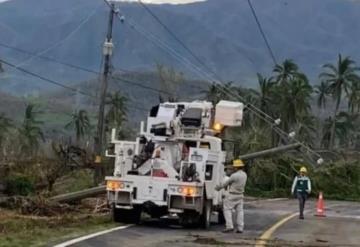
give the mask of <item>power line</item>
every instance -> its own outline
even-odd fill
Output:
[[[81,91],[75,88],[68,86],[56,81],[49,79],[38,74],[34,73],[30,71],[17,66],[2,59],[0,59],[0,62],[20,71],[24,73],[32,76],[46,82],[63,88],[68,90],[82,94],[86,96],[93,97],[95,97],[94,96]]]
[[[91,18],[91,17],[95,15],[98,9],[97,7],[96,9],[83,19],[76,28],[72,31],[65,37],[49,47],[44,50],[39,52],[17,65],[15,66],[20,67],[29,62],[33,60],[33,59],[46,53],[62,44],[67,40],[70,38],[82,28],[82,26],[86,24]]]
[[[125,79],[119,77],[113,76],[112,78],[118,81],[125,83],[142,88],[148,90],[153,91],[159,93],[163,93],[170,96],[175,95],[169,92],[164,90],[158,89],[152,87],[146,86],[136,82]]]
[[[156,37],[157,36],[152,35],[155,39],[151,39],[151,41],[156,43],[156,40],[161,44],[160,47],[164,49],[164,47],[166,47],[168,51],[172,56],[176,56],[181,62],[185,63],[189,66],[191,66],[196,69],[196,71],[204,75],[212,80],[211,76],[194,65],[188,60],[175,51],[165,43],[161,43],[163,42]],[[266,118],[269,118],[273,120],[270,116],[263,112],[261,110],[250,104],[248,104],[249,109],[251,110],[250,106],[251,107],[253,107],[252,111],[257,115],[262,118],[266,121],[268,122]],[[51,83],[56,85],[61,86],[73,91],[79,92],[77,89],[58,83],[52,80],[48,80],[49,83],[51,81]],[[226,90],[222,89],[226,94],[230,95],[235,98],[238,97],[245,102],[242,97],[238,95],[234,96],[235,95],[231,92],[226,92]],[[148,35],[146,35],[146,32],[139,30],[135,25],[130,23],[131,24],[133,29],[139,31],[148,38]],[[276,128],[273,129],[279,134],[282,134],[287,136],[287,133],[280,129]],[[31,75],[43,80],[47,80],[48,79],[41,76],[40,77],[34,73],[30,72]],[[22,69],[16,68],[21,71],[26,73],[24,69]],[[191,53],[195,58],[196,56],[192,51]],[[72,66],[75,68],[79,69],[79,67],[77,66]],[[4,64],[6,64],[10,66],[9,63],[4,62]],[[186,46],[183,42],[182,45],[186,47]],[[139,85],[144,86],[138,83],[138,87]],[[274,124],[271,121],[270,124]],[[187,50],[191,50],[187,48]],[[260,112],[260,115],[259,113],[255,112]],[[303,146],[307,148],[309,147]],[[179,38],[176,39],[180,40]],[[97,73],[98,75],[98,72],[94,72]],[[154,90],[153,87],[152,90]]]
[[[139,27],[134,21],[127,17],[127,21],[125,23],[129,24],[130,27],[142,35],[154,44],[168,53],[182,63],[187,65],[191,69],[199,73],[199,68],[193,64],[187,59],[182,56],[170,46],[166,43],[153,34],[148,32],[145,30]],[[123,23],[124,21],[123,17],[119,15],[119,13],[115,16],[117,17],[119,21]],[[107,0],[102,0],[111,8],[112,8],[110,4]],[[202,73],[204,73],[203,70]]]
[[[141,83],[131,80],[122,78],[112,74],[111,78],[115,80],[120,81],[124,83],[142,88],[148,90],[153,91],[159,93],[163,93],[169,95],[173,95],[173,94],[167,91],[148,86],[142,85]],[[101,75],[101,73],[94,70],[90,69],[80,66],[68,63],[63,62],[54,58],[47,57],[45,56],[39,56],[39,58],[55,63],[75,69],[97,75]],[[22,53],[29,54],[34,54],[34,53],[15,47],[0,43],[0,46],[15,50]],[[126,73],[138,73],[138,72],[119,69],[121,72],[126,71]]]
[[[247,0],[249,6],[251,10],[253,16],[257,24],[259,30],[263,38],[270,55],[273,61],[274,65],[277,65],[277,61],[275,57],[274,53],[269,43],[264,31],[260,22],[257,16],[255,9],[252,4],[251,1],[252,0]]]
[[[134,24],[134,21],[130,20],[128,22],[133,29],[137,31],[159,47],[169,52],[169,54],[173,56],[181,62],[188,66],[192,69],[197,73],[202,75],[206,77],[211,81],[213,81],[217,84],[224,84],[224,83],[219,76],[215,76],[220,78],[220,80],[211,76],[185,58],[180,54],[168,45],[153,34],[151,33],[146,33],[146,31],[140,29],[138,25]],[[163,27],[166,27],[166,31],[176,38],[177,41],[181,42],[181,45],[185,47],[194,57],[200,60],[178,37],[158,18],[155,18],[160,22]],[[233,92],[227,91],[223,88],[216,86],[222,91],[226,93],[224,94],[230,95],[235,98],[239,98],[245,103],[247,103],[245,99],[239,95],[235,95]],[[254,106],[250,104],[246,104],[250,107],[255,108],[251,111],[258,111],[266,117],[272,119],[270,116],[258,109]],[[111,7],[111,5],[105,0],[104,0],[107,5]],[[122,22],[123,20],[119,15],[118,17]],[[201,64],[205,64],[202,61]],[[212,73],[216,75],[213,71]]]
[[[167,25],[163,23],[159,17],[145,4],[140,0],[138,0],[138,3],[164,28],[184,49],[201,65],[214,74],[216,77],[220,78],[216,73],[212,71],[212,69],[207,66],[189,47],[173,32],[172,31]]]
[[[41,55],[37,55],[37,58],[41,58],[41,59],[49,61],[55,63],[65,66],[75,69],[90,73],[96,74],[100,74],[100,72],[86,68],[76,65],[64,62],[59,60],[55,58],[45,56]],[[5,44],[0,42],[0,46],[17,51],[21,53],[27,54],[32,56],[36,56],[36,54],[35,52],[31,52],[23,49]]]
[[[148,39],[156,45],[165,50],[171,55],[187,66],[191,66],[191,69],[195,69],[194,71],[198,72],[204,75],[211,80],[213,80],[213,78],[199,68],[181,55],[164,42],[157,37],[153,34],[140,29],[131,19],[126,23],[129,23],[132,28],[137,31]],[[251,104],[247,104],[249,110],[250,110],[259,117],[265,121],[270,124],[271,128],[279,135],[289,139],[289,134],[279,128],[274,124],[275,120],[270,116],[262,111],[262,110]],[[239,95],[232,92],[226,90],[220,87],[217,87],[226,94],[238,100],[239,99],[246,103],[245,99]],[[294,138],[291,139],[299,143],[299,144],[310,152],[317,155],[318,157],[322,157],[321,156],[301,142]],[[261,32],[263,33],[270,52],[273,55],[272,51],[264,33],[265,32]],[[125,20],[117,14],[118,19],[122,22]],[[277,64],[276,61],[275,56],[272,56],[274,63]],[[105,0],[103,1],[110,7],[112,6]],[[224,84],[220,81],[214,80],[217,85],[217,83]],[[252,8],[254,14],[256,15],[254,8]],[[260,23],[256,17],[258,24]],[[251,2],[249,2],[251,6]],[[261,28],[261,24],[259,27]]]
[[[213,81],[217,84],[222,84],[224,83],[220,80],[214,79],[214,77],[205,72],[190,61],[186,58],[185,58],[170,46],[163,41],[157,37],[152,33],[150,33],[141,28],[132,20],[128,18],[127,17],[128,21],[124,23],[129,23],[131,28],[138,32],[154,44],[168,53],[182,63],[187,66],[197,74],[204,76],[211,81]],[[233,97],[240,97],[241,100],[245,102],[244,98],[238,95],[234,96],[235,95],[231,92],[227,92],[226,94],[233,94]],[[123,16],[119,16],[119,12],[118,11],[117,18],[122,22],[124,22],[124,20]],[[102,0],[111,8],[112,8],[110,4],[107,0]],[[257,109],[258,110],[266,116],[269,117],[265,112],[264,114],[261,110]],[[221,89],[219,90],[226,91],[226,90],[222,88],[218,88]],[[182,41],[182,45],[186,46]],[[168,27],[167,30],[171,30]],[[177,40],[181,40],[178,37]],[[162,25],[166,25],[162,23]],[[189,48],[186,49],[190,50]],[[192,54],[194,54],[193,51]]]
[[[165,51],[170,55],[186,66],[197,74],[201,76],[205,76],[208,80],[213,81],[214,77],[205,72],[200,68],[184,57],[170,46],[170,45],[163,41],[153,34],[148,32],[145,30],[141,28],[132,20],[128,18],[127,24],[129,24],[131,28],[142,35],[156,46]],[[121,20],[120,16],[117,17]]]
[[[220,75],[219,75],[213,71],[206,65],[206,63],[201,60],[185,43],[165,24],[164,24],[158,16],[145,4],[140,0],[138,0],[138,2],[154,19],[171,35],[188,53],[206,69],[212,73],[218,81],[222,84],[224,83]]]
[[[201,69],[186,58],[185,58],[165,42],[160,39],[152,33],[150,33],[139,27],[134,21],[129,18],[127,18],[127,20],[128,21],[124,22],[129,24],[131,28],[138,32],[155,45],[162,49],[178,60],[180,62],[187,66],[197,74],[201,76],[205,76],[208,80],[213,81],[217,84],[222,84],[224,83],[216,79],[214,81],[214,77],[210,75],[206,72]],[[245,102],[245,101],[242,97],[238,95],[234,96],[233,92],[226,92],[226,90],[220,87],[219,86],[219,90],[221,90],[227,94],[229,94],[227,95],[233,94],[232,97],[241,97],[239,98]],[[117,16],[117,17],[123,24],[124,20],[123,16],[120,16],[118,11]],[[112,8],[111,4],[106,0],[103,0],[108,7]]]
[[[172,96],[174,94],[167,91],[148,86],[142,85],[141,83],[131,80],[122,78],[112,74],[111,78],[120,81],[124,83],[142,88],[148,90],[159,93],[164,93],[164,94]],[[101,75],[101,73],[97,71],[77,65],[72,64],[63,62],[57,59],[45,56],[39,56],[37,57],[54,63],[55,63],[72,68],[78,70],[97,75]],[[0,43],[0,46],[20,52],[26,54],[30,55],[34,55],[35,53],[22,49],[12,46],[10,46],[6,44]],[[127,73],[131,73],[140,74],[139,72],[126,70],[125,69],[117,68],[120,71]]]
[[[222,84],[224,83],[220,80],[216,79],[212,76],[206,72],[205,72],[186,58],[185,58],[170,46],[163,41],[161,40],[152,33],[150,33],[141,28],[132,20],[128,18],[127,19],[129,20],[125,23],[129,23],[130,27],[141,34],[142,35],[154,44],[167,52],[172,56],[185,65],[201,76],[205,76],[208,80],[215,82],[217,84]],[[233,92],[226,92],[226,90],[220,87],[218,87],[221,91],[225,92],[225,94],[231,95],[231,93],[234,98],[238,97],[243,101],[245,102],[245,99],[239,95],[234,96]],[[122,16],[121,15],[120,17],[118,12],[117,18],[122,22],[124,22],[124,20]],[[102,0],[108,5],[111,9],[111,6],[107,0]],[[271,117],[261,111],[262,110],[256,109],[258,110],[263,114],[266,116],[271,118]],[[182,45],[186,46],[182,41]],[[180,40],[179,38],[176,39]],[[190,50],[189,48],[186,49]],[[251,104],[247,104],[250,105],[251,107]],[[169,30],[169,28],[166,29]],[[194,52],[191,53],[194,54]],[[166,24],[161,24],[164,25]]]
[[[96,96],[95,96],[79,90],[76,88],[68,86],[56,81],[45,77],[41,75],[37,74],[25,69],[18,67],[17,66],[2,59],[0,59],[0,62],[6,65],[22,72],[31,76],[39,79],[43,81],[63,88],[70,91],[78,93],[91,98],[97,99]],[[148,112],[148,109],[147,109],[133,105],[130,105],[129,108],[131,108],[146,112]]]
[[[213,70],[203,61],[176,35],[160,18],[145,4],[140,0],[138,0],[138,3],[166,30],[170,35],[173,38],[193,57],[197,62],[209,71],[221,81],[222,80],[220,76]],[[255,65],[253,61],[246,55],[243,54],[237,50],[235,50],[243,56],[248,60],[249,60],[252,65]],[[238,47],[234,45],[233,43],[233,46]]]
[[[155,45],[167,52],[168,54],[172,56],[180,62],[185,65],[190,69],[194,71],[197,74],[206,78],[211,81],[218,82],[220,80],[214,79],[215,77],[204,71],[200,68],[194,64],[175,50],[168,44],[153,34],[143,29],[138,25],[131,18],[127,18],[126,24],[129,24],[130,27],[142,35],[151,42]],[[122,23],[124,22],[124,18],[117,13],[117,17]],[[110,4],[107,0],[103,0],[107,5],[111,8]],[[207,83],[209,83],[208,80]]]

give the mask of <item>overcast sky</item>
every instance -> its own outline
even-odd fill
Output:
[[[145,3],[151,3],[158,4],[165,3],[178,4],[182,4],[196,2],[207,1],[205,0],[141,0]],[[136,0],[119,0],[122,1],[138,1]],[[4,2],[9,0],[0,0],[0,2]]]
[[[196,2],[206,1],[204,0],[141,0],[145,3],[154,3],[159,4],[164,3],[181,4]],[[138,1],[136,0],[127,0],[130,1]]]

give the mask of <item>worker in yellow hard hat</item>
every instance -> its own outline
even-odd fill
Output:
[[[233,169],[235,170],[233,174],[231,174],[230,178],[221,184],[216,186],[215,189],[219,191],[219,190],[223,189],[228,188],[224,198],[223,207],[224,215],[226,223],[226,227],[222,232],[233,232],[234,230],[232,211],[235,210],[236,212],[236,233],[242,233],[244,229],[244,217],[243,204],[244,192],[247,179],[247,174],[243,170],[245,165],[241,159],[237,159],[233,161]]]
[[[292,185],[291,192],[299,201],[299,219],[304,219],[304,214],[303,214],[306,201],[311,192],[311,181],[307,175],[307,170],[305,166],[301,166],[299,173],[300,174],[295,177]]]

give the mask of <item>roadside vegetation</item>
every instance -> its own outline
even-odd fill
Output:
[[[313,86],[305,75],[294,61],[287,60],[275,66],[272,73],[267,76],[258,74],[258,88],[250,88],[236,86],[232,81],[220,86],[213,84],[206,92],[207,99],[215,103],[222,99],[233,100],[227,93],[232,92],[246,100],[248,104],[255,106],[275,119],[280,119],[279,127],[286,133],[293,133],[297,139],[303,142],[321,155],[326,162],[319,166],[315,160],[319,159],[305,149],[284,154],[248,161],[247,171],[249,176],[247,191],[250,195],[269,197],[276,196],[288,197],[292,181],[300,166],[304,165],[308,167],[310,171],[309,176],[313,179],[314,195],[319,191],[323,191],[326,198],[349,200],[360,200],[360,155],[359,151],[360,145],[360,84],[359,69],[351,58],[339,55],[335,63],[325,64],[319,74],[318,82]],[[249,153],[293,142],[291,135],[280,137],[274,130],[275,122],[264,117],[259,117],[259,112],[249,110],[245,110],[245,116],[244,125],[238,129],[225,130],[224,137],[234,141],[236,155]]]
[[[15,247],[28,246],[47,246],[58,243],[83,235],[98,231],[115,226],[107,215],[70,213],[62,216],[54,216],[50,217],[22,215],[13,210],[0,209],[0,247],[11,246]]]
[[[258,74],[258,88],[245,88],[231,82],[220,85],[213,84],[203,91],[201,98],[211,101],[215,104],[221,100],[234,100],[228,93],[232,93],[276,119],[281,119],[277,124],[285,133],[293,133],[296,138],[321,154],[325,161],[322,165],[318,165],[313,154],[303,149],[254,160],[247,161],[248,180],[247,195],[266,197],[290,197],[290,185],[300,166],[306,165],[310,171],[315,195],[322,190],[326,198],[345,200],[360,200],[360,118],[360,81],[356,64],[351,58],[339,55],[335,64],[325,64],[319,75],[318,83],[314,86],[293,60],[287,60],[275,66],[272,73],[266,76]],[[39,246],[60,236],[73,236],[104,227],[110,226],[109,219],[97,211],[97,205],[90,211],[75,210],[71,207],[59,214],[56,210],[63,209],[62,205],[55,206],[54,212],[47,212],[44,208],[51,208],[47,198],[55,195],[84,189],[98,184],[94,177],[93,137],[95,133],[96,118],[85,109],[77,109],[65,119],[62,113],[61,118],[65,125],[60,129],[47,131],[42,108],[37,102],[29,101],[26,106],[20,121],[8,117],[5,113],[0,113],[0,206],[0,246],[17,246],[32,245]],[[254,152],[294,142],[292,135],[280,136],[273,129],[274,123],[263,117],[259,117],[259,112],[250,111],[247,106],[244,113],[244,123],[241,128],[225,129],[221,136],[232,141],[232,145],[226,145],[230,160],[238,155]],[[112,127],[118,129],[117,135],[122,138],[133,137],[136,130],[129,118],[131,100],[119,92],[111,92],[106,99],[107,109],[105,119],[106,137],[109,141]],[[180,100],[178,92],[185,82],[183,75],[170,68],[158,65],[158,77],[162,90],[158,98],[160,102]],[[103,175],[112,173],[112,160],[105,160]]]

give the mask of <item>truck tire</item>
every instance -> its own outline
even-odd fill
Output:
[[[121,223],[132,224],[139,224],[141,219],[141,213],[142,211],[140,206],[134,206],[134,208],[132,209],[121,209],[117,208],[113,205],[112,209],[112,213],[113,221]]]
[[[188,228],[197,227],[200,221],[201,221],[201,217],[198,212],[197,212],[193,210],[186,210],[185,212],[179,215],[179,222],[184,228]]]
[[[206,200],[204,204],[203,212],[200,218],[200,226],[205,229],[209,229],[211,224],[212,206],[212,200]]]

